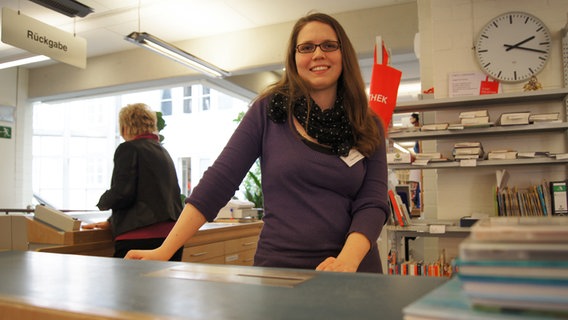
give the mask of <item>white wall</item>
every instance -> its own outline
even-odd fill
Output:
[[[31,188],[31,149],[32,119],[31,106],[26,102],[27,96],[28,70],[20,68],[12,68],[0,71],[0,105],[11,106],[15,107],[15,122],[10,122],[0,121],[0,126],[10,127],[12,131],[12,137],[9,139],[0,138],[0,208],[23,208],[31,202],[32,193]]]
[[[550,59],[538,78],[544,89],[554,89],[563,87],[562,63],[560,45],[560,30],[567,24],[568,0],[419,0],[418,4],[421,51],[420,63],[422,88],[435,87],[435,98],[443,98],[448,96],[448,74],[455,72],[480,72],[473,48],[479,30],[491,19],[503,13],[513,11],[522,11],[530,13],[541,19],[552,33],[553,41]],[[457,170],[424,170],[425,180],[424,189],[425,217],[441,219],[455,219],[478,212],[494,214],[493,200],[493,188],[495,184],[495,169]],[[518,185],[541,182],[539,176],[552,177],[566,177],[565,168],[525,167],[513,169],[511,185]],[[513,84],[503,84],[503,92],[521,92],[525,82]],[[442,147],[433,142],[423,144],[426,153]],[[443,112],[438,112],[432,121],[443,121],[445,116]]]

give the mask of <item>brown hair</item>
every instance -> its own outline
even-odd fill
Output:
[[[285,63],[286,70],[281,80],[268,88],[261,94],[260,98],[279,93],[289,97],[289,118],[293,112],[293,101],[301,97],[309,97],[309,89],[307,85],[299,75],[296,65],[295,56],[298,36],[301,30],[310,22],[319,22],[329,25],[335,32],[341,45],[342,59],[342,72],[338,80],[338,95],[344,96],[343,103],[353,129],[357,149],[367,157],[383,142],[383,133],[378,127],[379,121],[368,105],[368,99],[365,91],[365,87],[356,53],[346,33],[337,20],[327,14],[319,13],[313,13],[300,18],[293,27],[289,40]]]
[[[140,103],[133,104],[129,104],[122,108],[119,113],[119,120],[120,132],[133,136],[144,134],[157,132],[157,117],[156,112],[152,111],[146,104]],[[126,132],[122,131],[126,129]]]

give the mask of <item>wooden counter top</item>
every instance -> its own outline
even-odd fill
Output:
[[[114,244],[110,230],[102,230],[98,229],[67,232],[57,230],[41,222],[35,220],[31,217],[27,217],[28,239],[30,250],[45,252],[89,255],[111,257],[114,251]],[[186,243],[185,247],[190,247],[252,236],[258,236],[263,224],[261,221],[246,223],[207,223],[201,227],[199,231]]]

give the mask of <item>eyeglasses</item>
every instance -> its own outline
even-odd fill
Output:
[[[339,42],[337,41],[325,41],[319,44],[309,43],[303,43],[296,46],[297,51],[300,53],[311,53],[315,52],[316,48],[318,47],[324,52],[332,52],[338,50],[341,46]]]

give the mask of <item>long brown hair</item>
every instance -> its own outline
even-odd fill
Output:
[[[288,102],[289,118],[293,112],[293,101],[301,97],[309,98],[309,88],[306,83],[298,74],[295,56],[298,36],[301,30],[310,22],[319,22],[329,25],[335,32],[341,45],[342,59],[342,72],[338,80],[338,95],[343,96],[344,107],[352,125],[357,148],[363,155],[368,156],[374,152],[379,145],[383,142],[384,134],[379,128],[380,123],[369,107],[363,79],[355,51],[346,33],[337,20],[327,14],[319,13],[313,13],[300,18],[293,27],[289,40],[285,63],[286,70],[281,80],[269,87],[261,94],[259,98],[279,93],[289,97]]]

